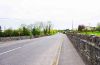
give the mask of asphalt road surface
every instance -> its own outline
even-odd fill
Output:
[[[70,41],[67,36],[64,36],[63,43],[61,49],[59,60],[58,65],[85,65],[85,64],[82,59],[79,55],[74,47]]]
[[[50,36],[43,37],[34,39],[21,40],[17,41],[5,42],[5,43],[0,45],[0,65],[58,65],[56,64],[61,65],[85,65],[81,58],[78,54],[77,52],[70,41],[69,40],[66,35],[59,33],[58,34]]]
[[[28,40],[23,40],[10,42],[6,42],[5,44],[0,46],[0,65],[52,65],[52,63],[53,63],[56,56],[59,48],[62,44],[63,40],[63,36],[66,36],[63,34],[59,33],[57,34],[52,36],[48,36],[34,39]]]

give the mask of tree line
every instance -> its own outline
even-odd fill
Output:
[[[44,22],[46,23],[40,22],[36,22],[38,23],[27,25],[23,24],[17,29],[11,29],[11,28],[4,30],[2,30],[2,26],[0,26],[0,37],[7,37],[20,36],[35,36],[35,37],[47,35],[51,35],[57,33],[57,30],[55,30],[54,31],[53,26],[51,22]]]
[[[100,23],[98,23],[96,27],[92,27],[83,25],[79,25],[78,27],[78,31],[81,32],[86,32],[91,31],[91,32],[95,31],[99,31],[100,33]]]

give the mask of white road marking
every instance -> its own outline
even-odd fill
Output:
[[[1,55],[11,52],[18,49],[22,48],[23,47],[19,47],[12,49],[8,51],[1,53],[0,54]]]

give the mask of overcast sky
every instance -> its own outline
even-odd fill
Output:
[[[40,21],[46,22],[47,21],[51,21],[56,29],[62,29],[71,28],[72,26],[72,22],[73,20],[74,24],[75,29],[79,24],[83,24],[87,25],[94,26],[98,23],[96,22],[100,22],[100,1],[98,0],[0,0],[0,25],[4,27],[5,26],[6,28],[10,27],[17,28],[20,24],[24,23],[25,24],[29,24]]]

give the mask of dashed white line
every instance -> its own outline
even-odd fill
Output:
[[[0,54],[1,55],[11,52],[18,49],[22,48],[23,47],[19,47],[12,49],[8,51],[1,53]]]

